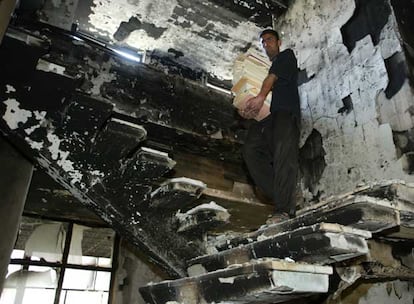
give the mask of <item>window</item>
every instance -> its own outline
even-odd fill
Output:
[[[112,264],[119,242],[113,230],[109,228],[102,228],[90,227],[69,222],[51,221],[24,216],[21,221],[19,233],[12,255],[2,295],[0,299],[0,304],[27,304],[31,303],[54,304],[77,304],[81,303],[96,304],[105,304],[109,302],[113,270]]]

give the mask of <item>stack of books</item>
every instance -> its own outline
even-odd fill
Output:
[[[233,84],[232,91],[235,95],[233,102],[234,106],[239,109],[243,109],[247,100],[255,96],[259,93],[263,80],[267,76],[271,63],[267,58],[256,51],[252,49],[244,54],[238,56],[235,61],[233,67]],[[269,111],[271,99],[271,93],[269,93],[262,108],[259,112],[255,119],[259,121],[266,117],[270,113]]]

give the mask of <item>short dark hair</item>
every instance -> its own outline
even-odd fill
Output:
[[[270,34],[274,36],[276,36],[274,37],[278,40],[280,39],[279,36],[278,32],[272,29],[266,29],[261,32],[259,37],[262,38],[262,36],[266,34]]]

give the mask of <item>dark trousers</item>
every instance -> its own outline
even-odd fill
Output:
[[[250,174],[256,184],[264,193],[268,198],[272,199],[275,205],[275,211],[279,213],[284,212],[294,217],[296,204],[295,197],[295,193],[298,171],[299,128],[298,119],[289,113],[280,111],[273,113],[263,120],[258,122],[253,122],[249,129],[243,148],[243,156]]]

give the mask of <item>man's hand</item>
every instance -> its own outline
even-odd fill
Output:
[[[251,119],[257,116],[264,103],[265,97],[258,95],[258,96],[250,98],[250,99],[246,101],[245,107],[240,111],[239,112],[241,116],[247,119]]]

